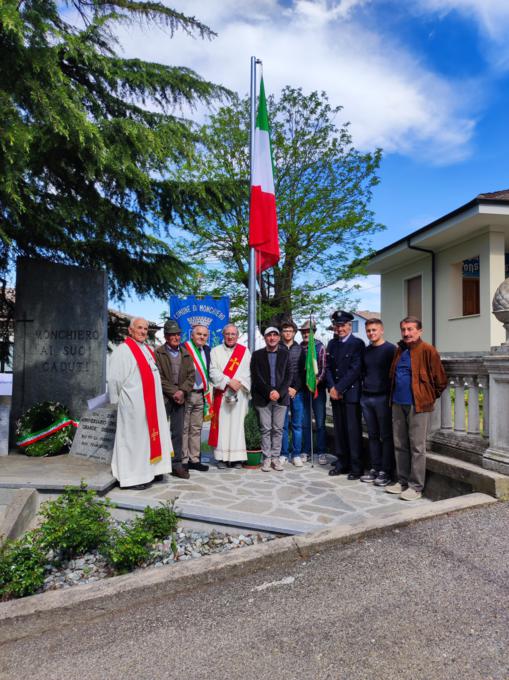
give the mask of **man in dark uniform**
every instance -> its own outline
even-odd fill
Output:
[[[338,309],[331,317],[335,330],[336,337],[328,343],[326,358],[326,380],[330,395],[333,415],[335,446],[337,462],[334,468],[328,473],[332,476],[347,474],[349,480],[359,479],[363,473],[361,414],[360,406],[362,361],[365,347],[364,342],[352,335],[352,326],[353,314]]]

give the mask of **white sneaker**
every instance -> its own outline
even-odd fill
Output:
[[[283,471],[283,466],[280,460],[280,458],[275,458],[273,459],[272,460],[272,466],[274,470],[279,471]]]
[[[271,459],[267,457],[265,457],[261,468],[262,471],[267,472],[271,470]]]
[[[292,458],[292,464],[297,467],[303,467],[303,463],[301,458],[300,456],[296,456]]]
[[[285,456],[280,456],[279,459],[280,463],[283,465],[287,463],[288,462],[288,458]]]
[[[306,453],[302,453],[300,457],[303,463],[305,463],[311,460],[311,456],[310,455]]]
[[[326,465],[328,462],[328,458],[326,454],[320,454],[318,458],[318,463],[321,465]]]

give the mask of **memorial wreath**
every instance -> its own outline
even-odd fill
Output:
[[[79,424],[70,417],[68,409],[60,403],[47,401],[36,404],[29,409],[16,422],[16,445],[24,450],[28,456],[50,456],[62,453],[64,449],[69,450],[74,437],[75,429]]]

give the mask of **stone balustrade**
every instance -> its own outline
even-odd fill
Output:
[[[440,401],[440,429],[461,434],[489,437],[489,379],[487,370],[481,357],[473,357],[471,358],[443,358],[443,362],[449,381],[449,388],[444,391]]]
[[[484,452],[489,444],[489,377],[483,356],[471,356],[467,357],[441,357],[447,374],[449,385],[436,405],[432,421],[430,436],[430,443],[433,449],[473,462],[481,464]]]

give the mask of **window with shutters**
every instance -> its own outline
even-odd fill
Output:
[[[479,255],[462,262],[462,315],[467,316],[480,314],[480,276]]]

